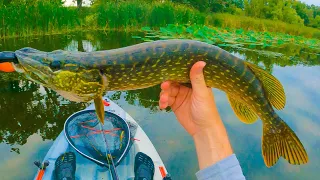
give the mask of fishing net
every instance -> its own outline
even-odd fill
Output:
[[[105,112],[105,118],[103,126],[99,121],[94,110],[85,110],[76,113],[69,117],[66,122],[64,127],[65,135],[68,141],[73,148],[79,153],[85,157],[100,165],[108,167],[113,163],[110,160],[111,156],[115,166],[117,166],[126,155],[130,148],[133,142],[132,140],[134,136],[137,125],[128,122],[117,115],[109,112]]]

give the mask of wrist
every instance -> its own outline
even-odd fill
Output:
[[[211,165],[216,163],[221,160],[233,154],[233,152],[224,126],[214,126],[216,127],[207,128],[197,132],[193,136],[198,158],[199,166],[200,169],[203,169]]]

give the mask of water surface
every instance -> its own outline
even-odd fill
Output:
[[[240,122],[233,112],[224,93],[218,90],[214,89],[215,96],[219,111],[227,129],[233,149],[241,164],[244,173],[247,179],[317,179],[320,166],[320,90],[320,55],[316,53],[311,54],[303,53],[307,50],[294,46],[286,46],[275,48],[263,49],[263,51],[281,53],[293,58],[284,58],[259,51],[261,47],[254,47],[248,50],[240,49],[223,48],[244,59],[260,65],[277,77],[283,85],[287,96],[287,105],[279,114],[297,134],[308,152],[310,161],[307,165],[297,166],[291,165],[281,158],[277,164],[271,168],[267,168],[264,164],[261,153],[261,144],[262,126],[261,121],[251,125],[247,125]],[[31,179],[36,171],[33,161],[43,159],[54,140],[62,130],[65,119],[74,112],[84,108],[89,104],[83,103],[75,103],[64,99],[53,91],[26,80],[18,74],[8,74],[0,73],[0,169],[1,179]],[[147,89],[122,92],[109,92],[108,95],[134,118],[140,124],[156,147],[168,170],[174,179],[195,179],[194,173],[199,170],[193,141],[175,119],[174,114],[170,111],[159,111],[157,104],[160,89],[158,85]],[[140,33],[108,32],[93,32],[26,38],[0,40],[0,51],[9,50],[15,50],[25,47],[31,47],[45,51],[50,51],[58,49],[63,49],[71,51],[91,51],[118,48],[142,42],[141,40],[130,37]]]

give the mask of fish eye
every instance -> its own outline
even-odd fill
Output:
[[[53,69],[60,69],[61,67],[61,62],[56,60],[55,60],[51,62],[50,67]]]

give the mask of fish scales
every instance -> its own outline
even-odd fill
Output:
[[[231,106],[238,118],[244,123],[253,124],[259,117],[263,123],[262,150],[264,161],[267,167],[273,166],[282,155],[290,164],[304,164],[308,162],[308,156],[300,140],[291,129],[276,113],[273,108],[283,109],[285,105],[285,94],[281,83],[274,77],[255,65],[244,61],[224,50],[206,43],[190,40],[163,40],[153,42],[143,43],[127,47],[104,51],[88,52],[72,52],[59,50],[51,52],[44,52],[30,48],[26,48],[16,51],[17,56],[20,64],[15,67],[17,71],[25,74],[27,78],[55,90],[67,99],[74,101],[88,101],[94,99],[99,118],[103,123],[103,105],[101,100],[103,91],[119,91],[145,88],[159,84],[167,79],[181,83],[190,83],[189,73],[193,64],[198,61],[205,61],[204,75],[207,86],[219,89],[226,93]]]
[[[134,62],[138,62],[132,70],[132,63],[124,65],[128,68],[122,70],[120,66],[114,66],[106,67],[106,74],[111,74],[110,88],[109,91],[145,88],[146,87],[140,87],[140,84],[148,84],[148,86],[153,86],[160,83],[165,80],[174,80],[177,74],[181,75],[180,83],[185,83],[189,82],[189,71],[192,65],[197,61],[202,60],[207,62],[207,65],[204,70],[210,72],[204,75],[208,86],[224,90],[232,88],[234,90],[233,95],[240,98],[242,93],[251,93],[254,91],[250,91],[251,87],[260,83],[253,82],[249,84],[248,83],[244,84],[241,82],[248,82],[247,80],[254,76],[243,63],[237,63],[239,59],[222,50],[217,51],[207,44],[191,41],[183,43],[177,49],[175,42],[167,43],[166,45],[160,44],[153,48],[148,46],[144,47],[142,46],[138,49],[133,49],[126,52],[131,55]],[[116,54],[118,55],[108,57],[110,61],[113,61],[119,59],[123,60],[125,63],[130,62],[123,58],[122,58],[123,54]],[[137,86],[127,86],[129,87],[124,89],[120,84],[132,82]],[[154,75],[152,82],[144,77],[150,76],[153,71]],[[142,71],[141,66],[145,66],[144,69],[148,69],[151,71],[137,74]],[[229,81],[225,80],[225,75],[220,73],[233,76],[234,78],[230,77]],[[220,85],[224,83],[229,83],[229,87],[227,89]],[[174,71],[170,71],[169,64],[176,68]],[[118,79],[126,79],[126,82],[117,82]],[[122,78],[122,75],[130,73],[130,76],[126,76],[126,78]],[[146,63],[145,60],[148,57],[152,59]],[[245,72],[245,76],[240,77],[241,73]],[[146,53],[143,57],[141,54],[142,52]],[[157,49],[156,53],[151,49]],[[238,80],[234,77],[238,77],[242,78]],[[142,51],[147,48],[151,50]],[[120,74],[116,74],[115,72],[120,72]],[[185,66],[188,61],[189,65]],[[225,71],[229,69],[229,73]],[[240,91],[242,88],[244,92]],[[212,61],[213,58],[216,61]],[[160,76],[154,76],[158,74]],[[170,74],[176,74],[173,76]],[[160,57],[163,53],[164,55]],[[261,99],[266,99],[262,97]],[[169,63],[165,62],[170,61]]]

